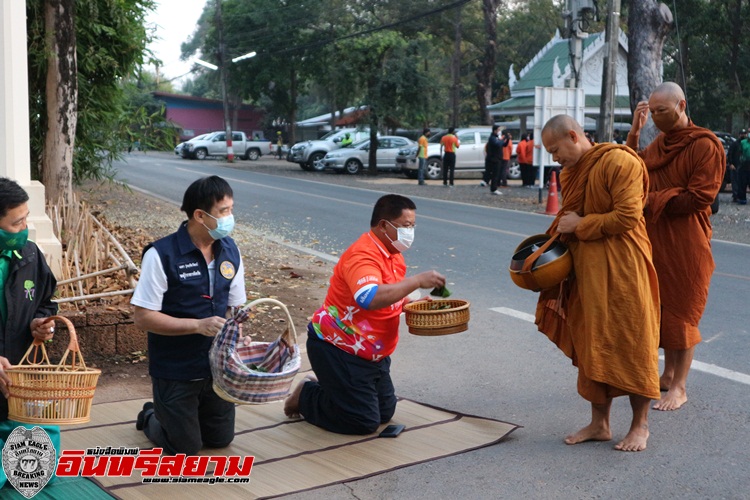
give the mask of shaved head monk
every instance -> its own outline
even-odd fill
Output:
[[[712,233],[710,206],[719,191],[724,173],[725,153],[721,143],[711,131],[694,125],[685,113],[686,101],[682,90],[676,83],[666,82],[656,88],[647,102],[640,102],[635,109],[633,123],[627,142],[631,148],[637,149],[640,132],[650,112],[654,124],[661,132],[652,143],[639,153],[648,168],[650,186],[645,214],[649,237],[653,247],[653,257],[659,281],[662,310],[660,346],[665,351],[665,368],[660,380],[661,388],[667,392],[653,408],[664,411],[677,410],[687,401],[686,384],[696,345],[702,340],[698,326],[705,308],[711,276],[715,267],[712,255],[710,241]]]
[[[649,435],[648,416],[650,401],[660,397],[658,363],[659,314],[658,284],[643,214],[648,186],[646,166],[632,149],[614,143],[590,144],[578,122],[565,115],[558,115],[549,120],[542,130],[542,144],[562,167],[561,184],[565,189],[561,210],[547,231],[551,235],[558,233],[573,257],[573,271],[570,277],[554,288],[541,291],[536,312],[536,322],[540,331],[547,335],[578,367],[578,393],[591,403],[592,415],[590,424],[565,438],[567,444],[572,445],[587,441],[606,441],[612,439],[609,418],[612,398],[629,395],[633,415],[629,432],[614,447],[619,451],[642,451],[646,448]]]

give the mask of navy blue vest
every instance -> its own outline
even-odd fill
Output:
[[[158,252],[167,280],[168,287],[163,297],[161,312],[173,317],[202,319],[213,316],[226,317],[230,285],[239,267],[241,257],[238,248],[232,239],[228,237],[215,241],[213,245],[215,263],[214,292],[211,297],[207,262],[202,253],[193,243],[187,231],[187,225],[183,222],[178,231],[147,246],[144,251],[153,246]],[[198,334],[174,336],[161,335],[148,332],[149,373],[153,377],[172,380],[191,380],[211,377],[208,355],[213,338]]]

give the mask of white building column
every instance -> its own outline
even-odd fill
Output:
[[[0,0],[0,176],[7,177],[15,180],[29,193],[29,237],[37,243],[44,253],[53,272],[60,277],[62,246],[53,233],[52,223],[45,211],[45,195],[44,186],[37,181],[32,181],[30,175],[30,137],[29,126],[26,11],[26,0]]]

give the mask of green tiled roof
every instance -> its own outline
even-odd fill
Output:
[[[487,109],[498,114],[503,111],[508,111],[508,115],[513,115],[520,109],[533,109],[535,104],[535,96],[519,96],[513,97],[504,101],[488,106]],[[600,95],[585,95],[585,108],[600,108]],[[628,96],[616,96],[615,107],[629,109],[630,104]]]
[[[570,50],[569,39],[560,39],[546,50],[540,59],[520,78],[512,89],[514,93],[526,90],[532,90],[536,87],[549,87],[553,86],[552,75],[556,57],[561,74],[569,64],[569,56]],[[583,51],[605,33],[599,33],[583,39]]]

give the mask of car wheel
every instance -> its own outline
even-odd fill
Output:
[[[418,171],[414,170],[409,170],[405,169],[402,171],[407,178],[413,179],[417,179],[418,177]]]
[[[509,167],[508,175],[509,179],[511,179],[516,180],[521,178],[521,173],[520,166],[517,161],[511,159],[512,163]]]
[[[358,160],[354,159],[351,159],[346,161],[344,168],[347,173],[351,175],[356,175],[361,172],[362,168],[362,164]]]
[[[325,153],[321,152],[315,152],[310,155],[309,160],[309,165],[311,168],[311,170],[318,171],[322,171],[326,168],[322,160],[325,156]]]
[[[251,149],[247,151],[246,155],[246,159],[247,159],[251,161],[257,161],[260,157],[260,151],[257,149]]]
[[[204,160],[207,156],[207,150],[203,148],[196,149],[194,155],[196,159],[200,160]]]
[[[441,179],[442,167],[442,160],[435,158],[431,158],[427,160],[426,169],[426,178],[433,180],[437,180]]]

